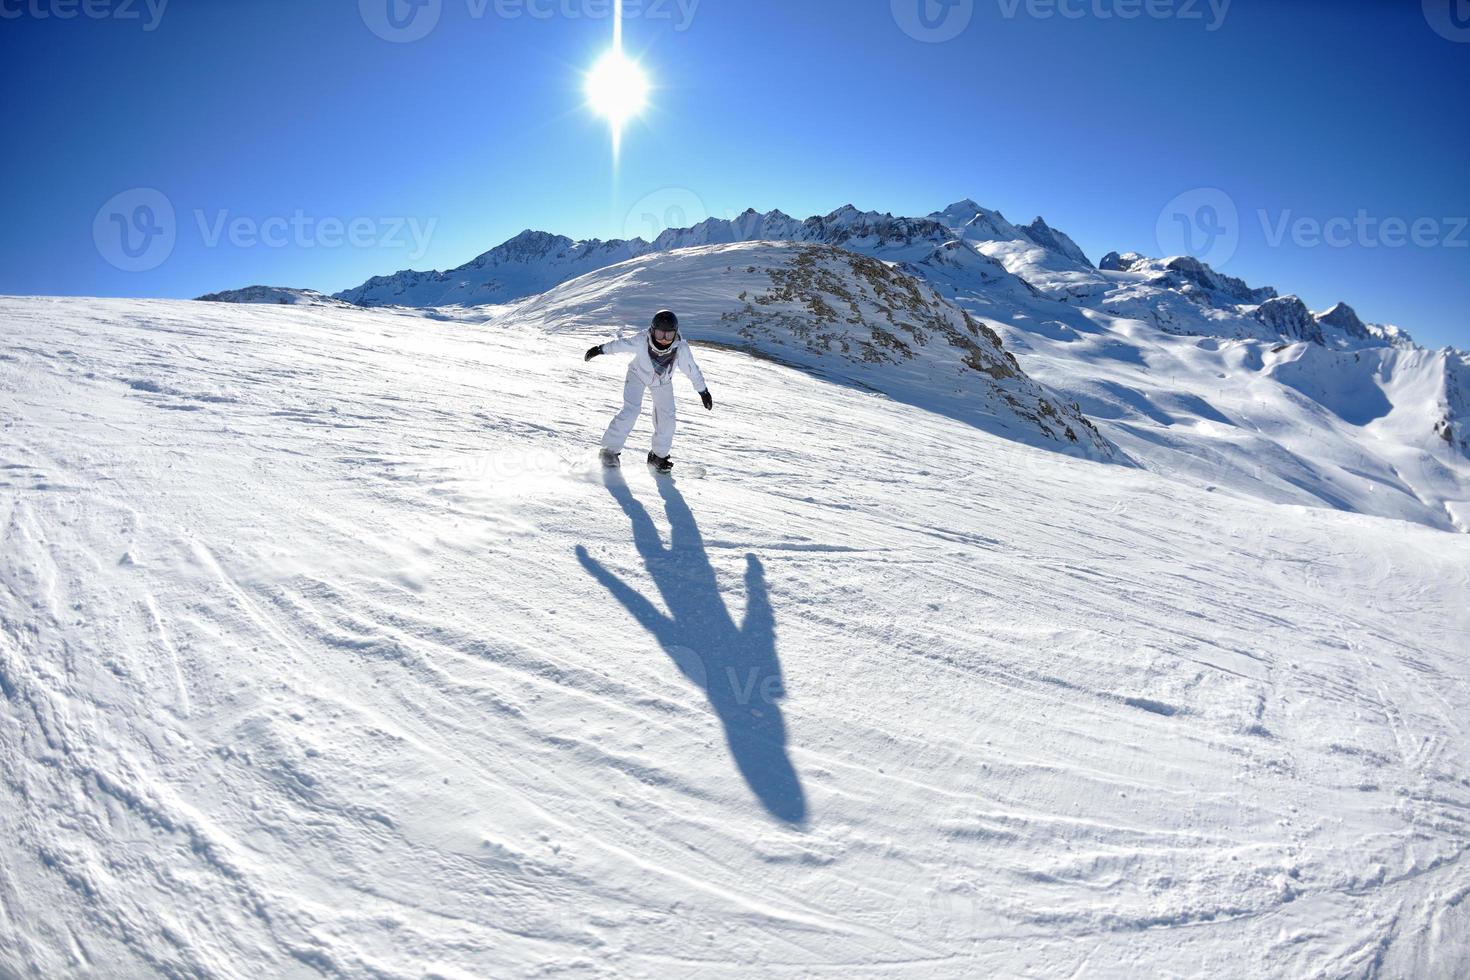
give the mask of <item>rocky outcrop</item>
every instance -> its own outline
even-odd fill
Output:
[[[1272,298],[1261,304],[1253,313],[1254,318],[1289,341],[1302,341],[1324,345],[1325,341],[1321,325],[1300,299],[1295,296]]]

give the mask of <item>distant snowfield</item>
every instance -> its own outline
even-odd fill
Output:
[[[1470,743],[1470,537],[1404,521],[1267,501],[1009,441],[942,414],[724,349],[699,348],[717,408],[706,415],[683,386],[676,458],[709,474],[657,485],[640,464],[607,482],[591,450],[616,401],[622,363],[579,360],[591,329],[544,334],[504,312],[490,324],[389,311],[105,300],[1,299],[0,330],[0,974],[27,976],[910,976],[1273,975],[1456,977],[1470,971]],[[1021,363],[1048,384],[1043,343]]]

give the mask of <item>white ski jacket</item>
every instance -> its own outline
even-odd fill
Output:
[[[601,345],[603,354],[632,353],[633,357],[628,373],[630,380],[635,377],[648,387],[671,384],[674,367],[679,369],[689,380],[697,392],[707,391],[707,385],[687,341],[681,335],[675,342],[675,358],[669,370],[662,377],[658,374],[649,350],[649,329],[645,328],[636,333]]]

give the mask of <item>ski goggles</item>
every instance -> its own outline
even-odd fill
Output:
[[[678,329],[653,328],[651,334],[654,339],[666,345],[675,341],[678,337]]]

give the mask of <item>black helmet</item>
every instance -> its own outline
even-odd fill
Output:
[[[649,343],[652,350],[657,354],[661,356],[671,349],[678,337],[678,320],[675,314],[667,310],[661,310],[653,318],[649,333]],[[659,333],[669,334],[666,339],[660,340]]]

